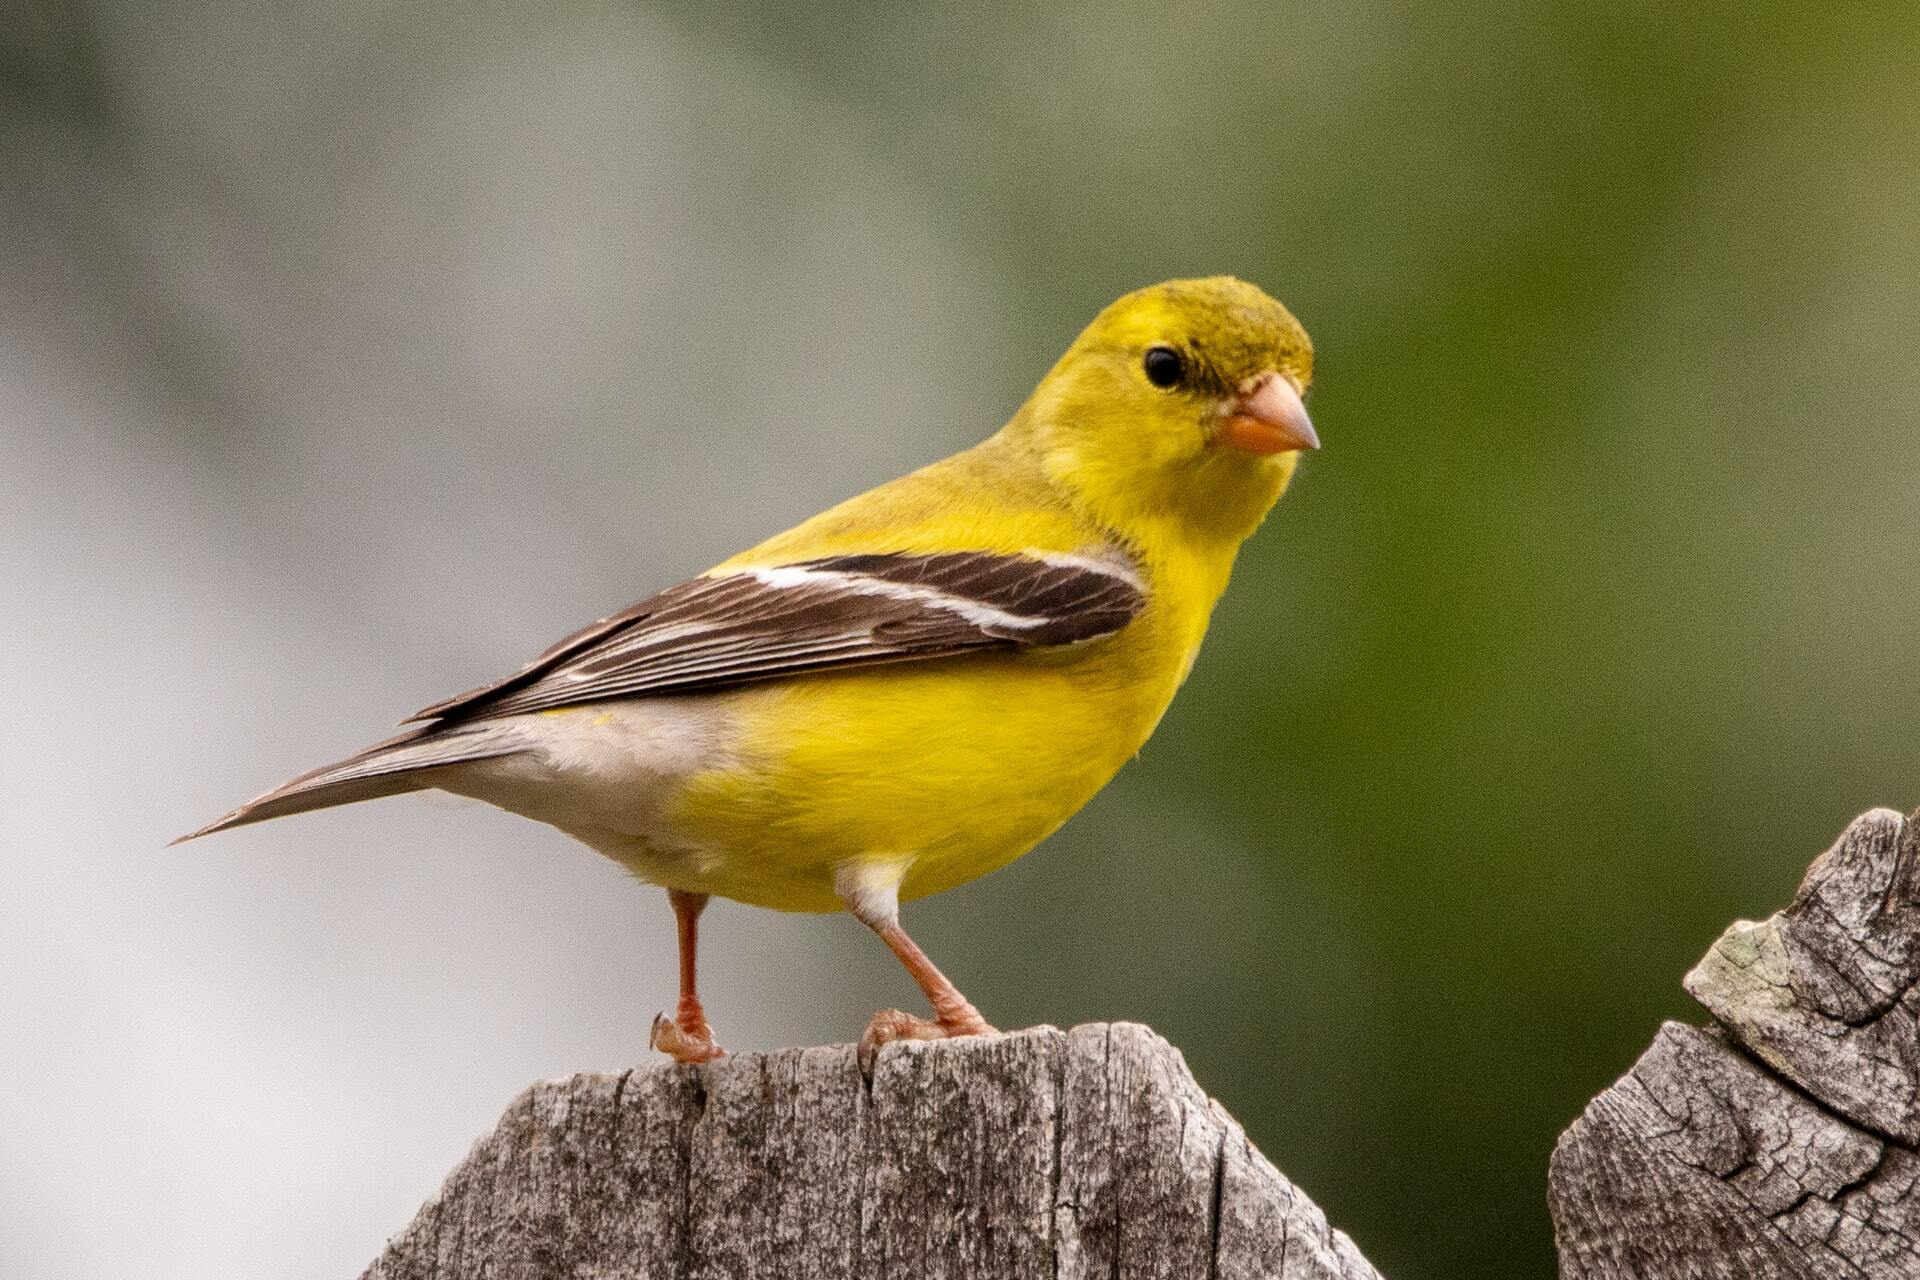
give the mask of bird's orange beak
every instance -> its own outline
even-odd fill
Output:
[[[1249,453],[1266,455],[1284,452],[1319,449],[1320,443],[1298,391],[1290,381],[1278,374],[1268,373],[1234,401],[1216,437],[1216,443]]]

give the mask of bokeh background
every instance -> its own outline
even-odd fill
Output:
[[[1920,18],[1914,9],[1627,2],[1423,7],[1360,0],[1252,7],[487,4],[5,3],[0,28],[0,1171],[0,1276],[354,1275],[521,1087],[537,1077],[634,1063],[674,981],[666,904],[557,834],[482,807],[407,798],[279,823],[168,851],[163,842],[272,783],[381,734],[398,713],[506,670],[560,634],[863,487],[970,443],[1000,423],[1083,322],[1119,292],[1167,276],[1230,271],[1266,285],[1301,315],[1321,350],[1313,410],[1326,444],[1246,555],[1191,682],[1140,761],[1037,855],[908,914],[922,940],[1001,1026],[1134,1017],[1165,1032],[1265,1149],[1394,1278],[1550,1274],[1544,1167],[1556,1133],[1687,1004],[1677,980],[1727,922],[1783,904],[1805,863],[1862,807],[1920,804]],[[886,953],[849,920],[780,917],[722,904],[709,917],[709,999],[733,1048],[850,1039],[872,1008],[913,994]]]

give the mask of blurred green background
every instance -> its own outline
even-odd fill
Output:
[[[13,4],[0,28],[0,225],[14,263],[0,285],[0,586],[6,586],[0,1011],[17,1033],[0,1051],[4,1273],[337,1275],[361,1265],[531,1075],[621,1064],[672,987],[664,908],[552,835],[495,814],[390,802],[156,856],[154,846],[274,781],[376,735],[394,714],[512,667],[554,637],[837,499],[993,430],[1092,313],[1122,291],[1172,275],[1230,272],[1263,284],[1302,317],[1320,350],[1312,413],[1326,444],[1245,555],[1193,678],[1140,760],[1043,850],[992,878],[909,910],[919,938],[1000,1026],[1136,1017],[1164,1032],[1270,1156],[1393,1278],[1551,1274],[1544,1169],[1555,1136],[1687,1003],[1678,979],[1729,921],[1783,905],[1806,862],[1861,808],[1920,803],[1920,324],[1920,13],[1908,6],[1667,5],[791,6],[64,4]],[[882,951],[845,921],[782,921],[738,908],[715,915],[716,1021],[734,1048],[851,1037],[870,1008],[907,995]],[[120,1227],[80,1212],[99,1193],[125,1206]]]

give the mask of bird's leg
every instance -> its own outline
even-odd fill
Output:
[[[657,1015],[652,1025],[650,1038],[651,1046],[682,1064],[704,1063],[725,1056],[725,1051],[715,1043],[697,992],[696,976],[698,921],[710,895],[669,889],[668,895],[676,915],[679,947],[680,994],[675,1016]]]
[[[869,1068],[878,1046],[899,1039],[931,1039],[992,1034],[995,1030],[899,925],[898,913],[898,877],[896,868],[887,868],[887,874],[871,874],[879,868],[859,868],[850,864],[835,882],[848,911],[878,934],[915,980],[931,1004],[935,1018],[929,1021],[892,1008],[875,1013],[860,1041],[860,1057]]]
[[[895,921],[875,929],[926,994],[936,1016],[932,1022],[892,1009],[876,1014],[868,1029],[867,1038],[879,1043],[901,1038],[926,1039],[991,1034],[995,1030]]]

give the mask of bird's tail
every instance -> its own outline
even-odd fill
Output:
[[[246,803],[213,822],[170,843],[176,844],[223,830],[297,813],[433,787],[435,770],[451,765],[509,755],[527,748],[525,738],[510,724],[493,723],[454,728],[432,725],[420,727],[370,747],[346,759],[306,773]]]

